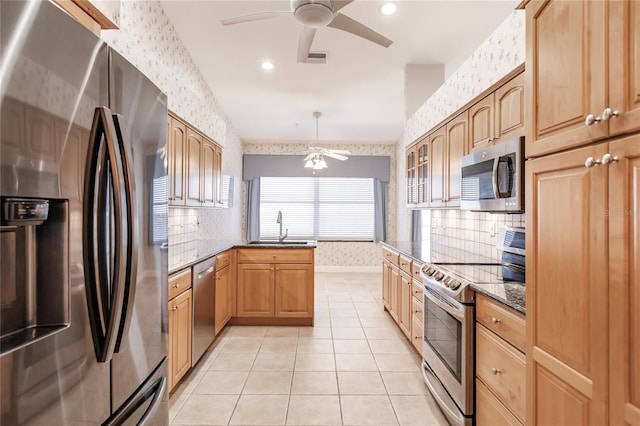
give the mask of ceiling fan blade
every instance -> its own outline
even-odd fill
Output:
[[[385,47],[389,47],[393,42],[389,39],[376,32],[370,28],[351,18],[341,13],[337,13],[332,21],[327,25],[330,27],[342,30],[353,34]]]
[[[347,150],[335,149],[330,149],[330,152],[337,154],[346,155],[351,155],[351,152]]]
[[[297,58],[297,62],[301,63],[305,63],[307,60],[316,31],[316,28],[308,27],[304,26],[302,31],[300,35]]]
[[[336,152],[329,152],[331,151],[323,153],[324,157],[325,156],[339,160],[344,161],[348,159],[348,157],[341,155],[334,153]]]
[[[337,12],[344,7],[354,1],[355,0],[331,0],[332,5],[334,13]]]
[[[224,26],[229,25],[247,22],[267,19],[274,18],[291,15],[293,13],[290,11],[266,11],[268,12],[263,12],[245,15],[224,19],[220,21]]]
[[[317,155],[318,154],[312,153],[310,153],[304,158],[303,162],[304,160],[305,162],[312,159],[313,157]]]

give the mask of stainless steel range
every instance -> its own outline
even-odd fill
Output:
[[[438,263],[428,263],[423,266],[420,273],[423,280],[423,322],[424,326],[423,343],[423,376],[429,389],[452,425],[472,425],[474,412],[474,375],[475,351],[474,334],[475,312],[475,293],[469,285],[502,282],[508,280],[524,281],[524,229],[506,228],[501,234],[497,245],[503,252],[503,263],[466,263],[460,262]]]

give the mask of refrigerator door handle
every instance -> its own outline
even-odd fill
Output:
[[[143,390],[136,398],[130,401],[123,406],[109,419],[102,424],[102,426],[119,426],[124,424],[131,420],[131,416],[147,401],[152,398],[151,402],[140,419],[137,423],[138,426],[145,425],[162,399],[166,389],[167,378],[163,376],[152,383],[148,388]]]
[[[105,107],[98,107],[95,111],[89,142],[85,174],[83,206],[83,251],[86,295],[91,329],[97,362],[107,362],[112,358],[115,347],[118,329],[121,322],[122,304],[124,296],[125,254],[124,248],[127,236],[123,234],[123,220],[125,200],[122,161],[116,142],[116,131],[110,110]],[[110,213],[113,208],[114,213],[112,218]]]
[[[137,243],[136,230],[138,229],[137,216],[135,201],[135,189],[134,168],[131,154],[132,150],[126,130],[124,119],[120,114],[113,114],[113,120],[118,141],[118,147],[122,161],[122,165],[126,202],[126,207],[123,218],[126,225],[127,244],[126,255],[125,278],[123,282],[123,287],[124,293],[121,307],[122,311],[115,347],[115,352],[119,353],[122,344],[123,336],[128,335],[128,332],[134,305],[137,276]]]

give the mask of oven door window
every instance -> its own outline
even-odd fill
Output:
[[[427,297],[424,298],[425,322],[424,340],[432,349],[447,367],[459,383],[461,383],[462,369],[462,329],[461,322],[456,318],[441,308]]]

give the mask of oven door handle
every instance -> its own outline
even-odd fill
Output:
[[[464,306],[459,307],[453,306],[441,300],[440,301],[441,296],[426,285],[423,285],[424,295],[431,301],[451,315],[458,319],[462,322],[464,319]]]

